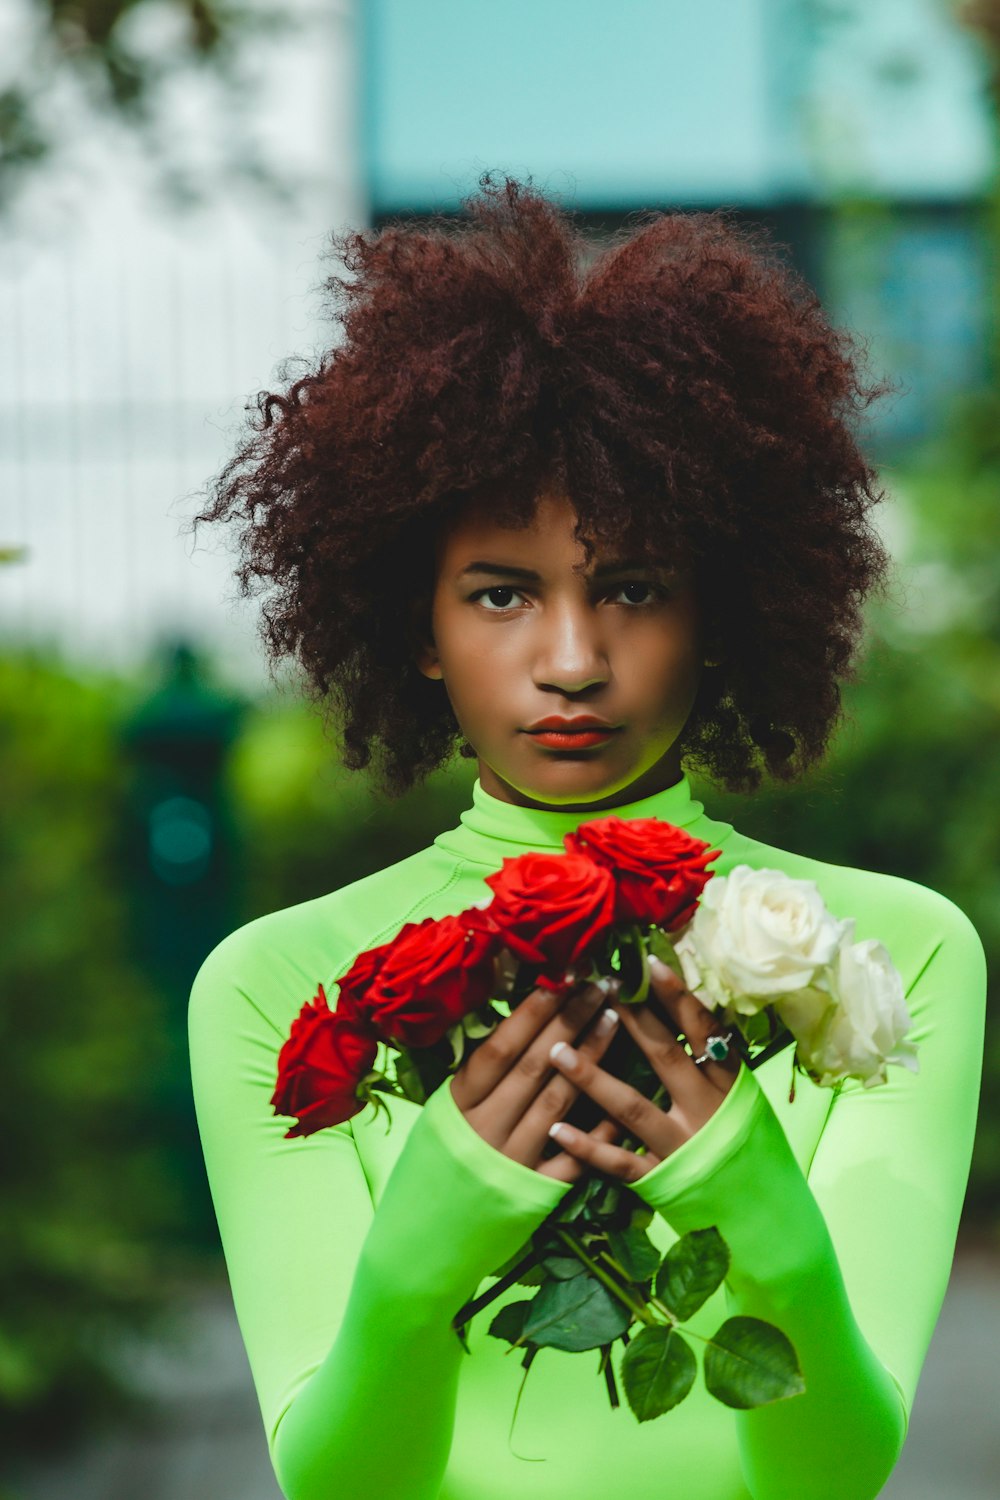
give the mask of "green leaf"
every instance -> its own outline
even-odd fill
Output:
[[[521,1337],[527,1313],[532,1308],[532,1299],[526,1299],[508,1303],[496,1313],[487,1330],[489,1334],[513,1344]]]
[[[586,1268],[581,1260],[573,1255],[552,1255],[544,1258],[542,1266],[549,1275],[558,1280],[567,1280],[581,1274],[586,1274]]]
[[[490,1274],[499,1278],[506,1274],[528,1253],[529,1243],[522,1246],[500,1265],[495,1268]]]
[[[596,1348],[618,1337],[627,1329],[632,1318],[631,1311],[589,1273],[584,1276],[546,1282],[533,1300],[523,1331],[526,1338],[539,1345],[575,1352]]]
[[[631,1208],[629,1228],[633,1231],[644,1229],[652,1222],[656,1212],[630,1189],[626,1189],[626,1193],[630,1202]]]
[[[794,1348],[785,1335],[773,1325],[753,1317],[737,1316],[729,1319],[722,1325],[706,1349],[704,1363],[706,1387],[712,1395],[728,1406],[739,1409],[748,1409],[800,1394],[806,1389]]]
[[[538,1286],[543,1283],[547,1272],[542,1262],[537,1262],[516,1278],[515,1284],[527,1286]]]
[[[604,1222],[612,1220],[619,1210],[619,1205],[622,1193],[622,1184],[612,1178],[603,1184],[602,1192],[594,1199],[593,1210],[595,1217]]]
[[[773,1038],[774,1030],[771,1020],[770,1006],[749,1016],[740,1014],[739,1019],[740,1028],[748,1045],[752,1047],[762,1047],[768,1044]]]
[[[679,1404],[690,1391],[697,1373],[697,1363],[691,1347],[673,1327],[658,1325],[643,1327],[629,1342],[622,1357],[621,1376],[629,1405],[640,1422],[655,1418]]]
[[[715,1225],[710,1227],[691,1231],[682,1236],[667,1253],[656,1277],[656,1294],[681,1321],[692,1316],[722,1283],[729,1268],[730,1256],[727,1245]]]
[[[456,1070],[462,1059],[465,1034],[462,1018],[457,1023],[447,1030],[445,1034],[447,1040],[451,1046],[453,1055],[448,1067]]]
[[[511,1271],[535,1249],[533,1240],[529,1238],[501,1265],[496,1268],[490,1274],[501,1279]],[[539,1285],[545,1274],[541,1266],[537,1263],[518,1276],[516,1284]]]
[[[627,930],[621,934],[618,945],[619,963],[619,973],[622,987],[617,998],[622,1003],[635,1003],[645,1000],[649,987],[649,977],[644,961],[644,948],[641,930],[636,924],[630,924]]]
[[[585,1188],[570,1206],[559,1214],[559,1223],[566,1224],[572,1222],[582,1215],[594,1198],[600,1195],[604,1188],[604,1180],[597,1173],[587,1180]]]
[[[640,1283],[652,1277],[660,1264],[660,1252],[645,1233],[633,1223],[627,1230],[610,1230],[607,1236],[610,1252],[632,1279]]]
[[[459,1024],[469,1038],[483,1038],[491,1034],[503,1018],[493,1006],[487,1005],[462,1015]]]
[[[670,967],[677,971],[679,970],[679,961],[671,939],[662,929],[652,925],[647,935],[646,942],[647,950],[661,959]]]
[[[423,1105],[427,1097],[420,1074],[408,1050],[400,1047],[396,1061],[396,1078],[406,1095],[411,1101]]]

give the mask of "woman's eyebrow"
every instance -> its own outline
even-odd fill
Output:
[[[468,563],[460,570],[459,577],[475,573],[518,577],[526,581],[535,582],[541,581],[541,575],[533,570],[518,565],[506,564],[493,561],[480,560]],[[593,571],[592,576],[597,579],[621,572],[639,568],[669,568],[673,566],[666,560],[652,560],[642,556],[601,563]]]

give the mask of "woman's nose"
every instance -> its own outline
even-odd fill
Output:
[[[535,680],[538,685],[556,686],[565,691],[576,691],[607,680],[609,671],[606,649],[597,615],[593,608],[571,605],[551,606],[546,610],[535,660]]]

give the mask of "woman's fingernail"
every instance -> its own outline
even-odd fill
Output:
[[[602,976],[594,982],[597,988],[606,996],[616,993],[619,987],[619,980],[611,976]]]
[[[654,977],[663,980],[671,976],[672,971],[666,963],[656,954],[650,953],[648,959],[650,970]]]
[[[558,1139],[562,1136],[568,1136],[571,1129],[562,1122],[557,1122],[552,1124],[549,1128],[548,1134],[552,1137]]]
[[[565,1041],[559,1041],[554,1044],[550,1050],[550,1060],[557,1061],[564,1066],[571,1066],[575,1063],[577,1054]]]
[[[617,1022],[619,1018],[618,1014],[613,1008],[607,1007],[602,1013],[596,1025],[595,1030],[596,1035],[600,1036],[604,1036],[608,1034]]]

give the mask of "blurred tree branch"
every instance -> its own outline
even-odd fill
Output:
[[[20,0],[24,48],[6,47],[7,74],[0,70],[0,216],[9,212],[21,187],[41,168],[54,162],[67,132],[53,101],[57,91],[65,97],[67,87],[79,96],[83,114],[115,120],[126,126],[159,168],[158,183],[174,206],[203,203],[223,180],[239,180],[286,204],[294,197],[285,175],[270,168],[253,141],[254,90],[248,89],[242,56],[246,43],[299,31],[303,18],[291,8],[249,4],[236,0]],[[217,86],[231,129],[211,144],[231,148],[212,176],[184,159],[185,152],[168,135],[161,117],[165,90],[184,75],[209,80]]]
[[[971,394],[960,422],[959,446],[967,461],[967,473],[989,470],[994,481],[1000,473],[1000,275],[996,274],[997,253],[1000,248],[1000,0],[957,0],[953,10],[957,20],[978,36],[988,63],[994,134],[997,151],[986,210],[993,272],[990,297],[985,310],[990,322],[991,370],[989,388]]]
[[[980,33],[989,46],[994,68],[993,85],[995,90],[1000,88],[1000,6],[1000,0],[962,0],[957,9],[957,18],[963,24]]]

